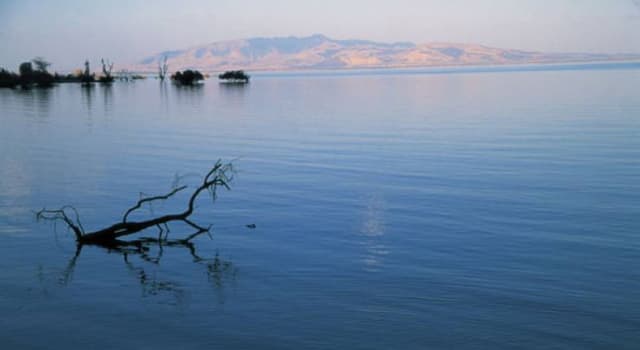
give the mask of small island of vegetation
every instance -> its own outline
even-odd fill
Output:
[[[196,70],[186,70],[182,72],[179,71],[172,75],[171,78],[173,81],[181,85],[193,85],[205,79],[204,78],[203,74]]]
[[[238,70],[236,71],[227,71],[217,76],[221,80],[221,82],[230,83],[248,83],[250,79],[250,76],[246,74],[243,70]]]

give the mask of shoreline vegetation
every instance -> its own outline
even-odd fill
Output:
[[[124,69],[112,74],[113,64],[102,59],[102,72],[97,75],[91,72],[88,61],[84,62],[85,69],[77,69],[67,74],[51,73],[47,70],[51,64],[39,56],[30,61],[20,64],[18,73],[6,69],[0,66],[0,88],[18,88],[27,89],[35,87],[42,88],[48,88],[61,83],[79,83],[86,86],[96,83],[109,84],[115,81],[122,81],[127,82],[141,79],[154,78],[154,73],[146,71],[132,72]],[[257,71],[267,74],[307,74],[314,75],[329,72],[336,72],[340,74],[353,74],[372,73],[390,71],[401,72],[450,73],[470,71],[477,72],[537,70],[570,70],[584,67],[592,69],[613,66],[631,67],[635,68],[640,66],[640,60],[633,60],[613,61],[589,61],[548,63],[532,64],[528,63],[512,64],[454,65],[402,67],[383,67],[356,69],[351,68],[333,69],[264,70]],[[164,81],[167,76],[175,83],[179,85],[193,85],[209,78],[209,74],[193,69],[188,69],[182,72],[177,71],[173,75],[169,76],[167,60],[165,58],[158,66],[155,78]],[[217,76],[221,84],[247,84],[251,77],[241,70],[227,71]],[[186,80],[184,76],[185,72],[193,72],[187,74]]]
[[[72,73],[68,74],[50,73],[47,68],[52,64],[40,57],[33,58],[33,60],[21,63],[19,67],[18,73],[0,67],[0,88],[20,88],[25,89],[34,88],[49,88],[60,83],[79,83],[86,87],[97,82],[103,84],[110,84],[117,80],[122,81],[131,81],[141,79],[146,79],[145,75],[134,74],[122,69],[119,73],[113,73],[114,64],[107,60],[101,59],[102,70],[100,74],[92,73],[88,59],[84,63],[84,69],[77,69]]]
[[[130,81],[148,78],[144,75],[134,74],[126,70],[122,70],[117,73],[113,73],[114,63],[101,58],[101,71],[98,75],[92,72],[88,59],[84,63],[84,69],[76,69],[73,73],[67,74],[51,73],[47,70],[51,64],[41,57],[37,57],[32,60],[20,64],[18,73],[0,67],[0,88],[20,88],[24,89],[37,88],[48,88],[60,83],[77,83],[90,87],[93,83],[110,84],[116,81]],[[209,78],[209,74],[204,74],[197,70],[188,69],[183,71],[177,71],[170,76],[171,81],[178,85],[192,86],[202,83],[205,79]],[[240,69],[236,71],[227,71],[218,75],[221,83],[244,84],[249,82],[250,76]],[[168,66],[166,58],[159,64],[156,78],[163,82],[168,74]]]

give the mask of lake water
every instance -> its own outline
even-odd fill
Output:
[[[102,348],[171,349],[450,349],[554,349],[636,349],[640,342],[640,64],[549,70],[477,71],[473,70],[257,75],[248,86],[226,86],[209,79],[203,87],[183,88],[150,80],[86,88],[71,83],[48,90],[0,90],[0,347],[4,349]],[[116,223],[141,194],[166,194],[178,174],[184,183],[195,183],[218,158],[233,162],[236,172],[231,191],[220,191],[215,202],[203,196],[192,219],[213,227],[211,237],[197,237],[192,247],[147,245],[148,250],[127,252],[83,246],[77,257],[72,235],[60,224],[35,221],[34,210],[75,205],[87,231]],[[153,207],[153,214],[181,211],[186,203],[183,196]],[[171,225],[170,239],[191,234],[188,227]],[[157,236],[155,228],[140,236]],[[137,218],[151,214],[147,208]]]

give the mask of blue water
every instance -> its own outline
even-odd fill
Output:
[[[257,75],[246,87],[219,85],[211,79],[202,87],[182,88],[152,80],[85,88],[70,83],[48,90],[0,91],[0,348],[278,349],[543,349],[636,349],[640,340],[640,68],[614,65],[605,69],[478,71],[422,73]],[[218,158],[233,162],[236,171],[231,191],[220,191],[215,202],[203,196],[192,219],[205,225],[214,224],[211,237],[201,236],[189,247],[148,245],[146,251],[120,251],[85,245],[77,256],[73,236],[61,225],[35,221],[34,210],[74,204],[87,231],[113,224],[143,194],[165,194],[178,174],[184,183],[194,184]],[[184,209],[184,195],[141,212],[138,217]],[[172,224],[170,238],[191,234],[188,227]],[[140,236],[157,237],[155,229]]]

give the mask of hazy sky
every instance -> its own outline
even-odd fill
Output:
[[[163,50],[184,48],[215,41],[258,36],[302,36],[317,33],[340,39],[355,38],[382,41],[405,41],[422,42],[441,41],[478,43],[497,47],[549,51],[620,52],[640,52],[640,0],[313,0],[186,0],[180,1],[158,0],[116,0],[104,1],[72,0],[0,0],[0,66],[16,69],[19,62],[42,55],[54,63],[53,68],[62,70],[80,66],[86,57],[96,62],[102,57],[108,57],[117,63],[132,62]]]

